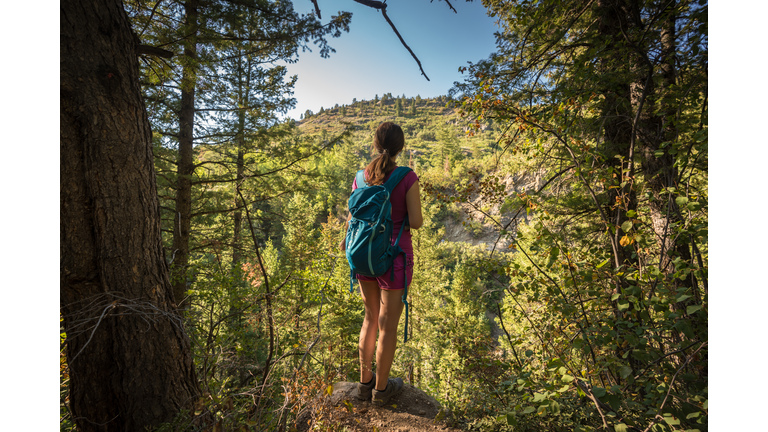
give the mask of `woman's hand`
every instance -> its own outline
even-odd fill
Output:
[[[338,246],[341,251],[345,251],[346,247],[346,238],[342,238],[341,242],[340,242],[339,246]]]

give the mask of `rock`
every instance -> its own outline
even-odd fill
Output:
[[[330,404],[333,414],[332,421],[340,427],[345,427],[350,431],[369,431],[374,425],[383,432],[399,430],[413,432],[435,430],[435,426],[444,426],[441,421],[445,416],[441,406],[436,400],[418,388],[405,384],[402,392],[391,399],[389,403],[382,407],[378,407],[371,405],[370,401],[361,401],[356,398],[357,383],[347,382],[340,382],[333,385],[333,390],[330,396],[322,391],[315,399],[298,417],[296,425],[301,432],[308,429],[307,421],[316,415],[322,417],[329,414],[328,408]]]

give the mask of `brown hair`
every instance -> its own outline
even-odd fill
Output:
[[[394,158],[404,148],[404,134],[401,127],[391,122],[383,122],[377,129],[373,140],[372,151],[377,157],[371,161],[365,169],[367,176],[366,183],[369,185],[376,185],[383,184],[386,176],[396,168],[396,164]]]

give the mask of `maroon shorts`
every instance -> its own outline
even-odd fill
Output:
[[[407,267],[404,262],[404,256],[401,254],[395,258],[393,265],[384,275],[377,277],[369,277],[360,275],[356,275],[356,279],[364,281],[376,281],[381,289],[388,290],[401,290],[405,288],[404,273],[408,278],[409,287],[412,281],[413,271],[413,255],[408,253],[407,262]],[[391,273],[394,269],[394,281],[391,280]]]

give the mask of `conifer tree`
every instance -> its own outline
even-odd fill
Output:
[[[174,192],[173,202],[162,205],[169,210],[163,219],[174,225],[166,230],[172,234],[173,242],[168,251],[173,271],[174,296],[179,303],[183,300],[189,279],[187,274],[193,214],[192,191],[196,168],[193,144],[238,134],[234,131],[225,132],[205,130],[206,120],[221,108],[219,100],[196,97],[196,88],[215,89],[224,88],[229,74],[221,74],[223,62],[229,62],[233,57],[220,55],[221,49],[235,45],[252,59],[292,58],[296,56],[299,48],[313,41],[319,44],[321,56],[327,57],[331,50],[327,43],[326,36],[338,36],[342,30],[348,30],[349,14],[342,14],[332,19],[328,25],[322,25],[314,15],[298,15],[290,2],[267,3],[263,4],[235,3],[223,0],[201,3],[197,0],[185,0],[184,4],[162,3],[151,5],[141,2],[127,1],[135,26],[145,29],[139,38],[151,45],[160,45],[178,54],[168,63],[146,62],[142,72],[145,76],[147,99],[150,104],[150,120],[160,136],[165,149],[178,148],[177,155],[169,155],[158,166],[176,170],[175,175],[164,172],[164,177],[172,180],[167,186]],[[278,82],[268,79],[261,82],[255,73],[246,84],[251,94],[283,87]],[[235,103],[234,111],[239,110],[246,115],[253,112],[249,105]],[[167,85],[172,79],[180,83],[179,87]],[[271,101],[264,106],[278,109]],[[175,163],[166,162],[176,158]]]

